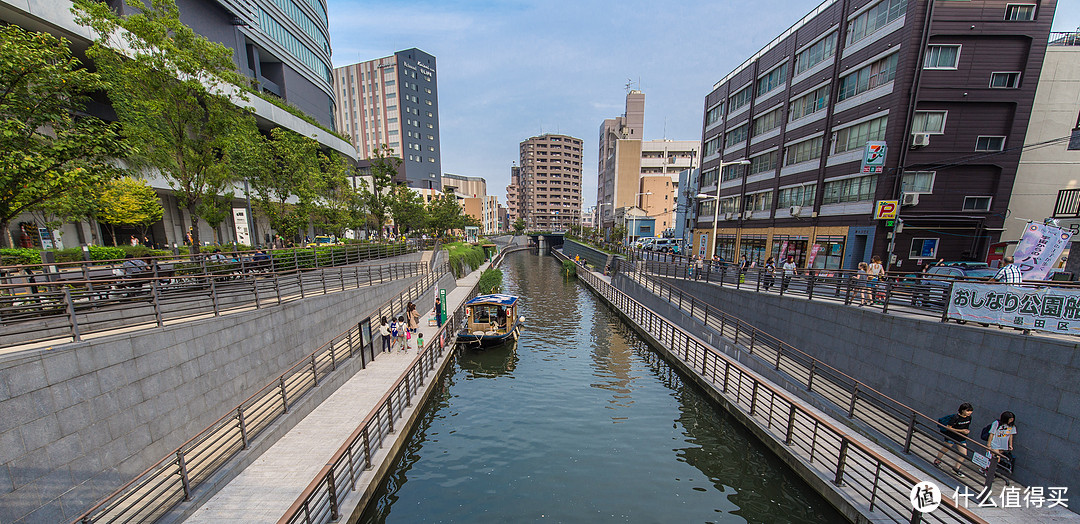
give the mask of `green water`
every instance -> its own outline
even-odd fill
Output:
[[[742,522],[769,523],[844,522],[843,518],[746,430],[671,369],[593,295],[576,282],[563,282],[556,259],[524,253],[510,255],[504,267],[507,290],[522,297],[526,325],[516,345],[482,351],[462,350],[423,413],[421,421],[360,521],[366,523],[473,522],[641,522],[645,523]]]

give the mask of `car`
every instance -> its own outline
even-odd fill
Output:
[[[317,247],[338,245],[340,244],[335,237],[327,235],[319,235],[312,239],[314,240],[306,245],[309,247]]]
[[[679,245],[677,239],[659,238],[647,245],[644,249],[648,251],[652,251],[664,253],[679,253]]]
[[[960,280],[986,280],[995,276],[998,271],[983,263],[971,262],[964,262],[960,263],[949,263],[933,266],[915,280],[916,284],[910,291],[912,305],[921,306],[945,307],[948,300],[949,289],[953,281]]]
[[[649,237],[645,238],[640,238],[636,240],[632,244],[634,248],[639,249],[646,249],[649,244],[657,239],[654,237]]]

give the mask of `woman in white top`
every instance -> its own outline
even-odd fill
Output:
[[[883,296],[878,293],[878,282],[884,277],[885,273],[879,256],[875,255],[872,258],[867,270],[868,278],[872,296],[872,300],[882,302],[884,301]]]
[[[378,329],[382,339],[384,352],[391,352],[391,341],[390,330],[388,324],[387,319],[384,315],[381,319],[381,323]]]
[[[1016,433],[1015,422],[1015,415],[1009,411],[1004,411],[998,419],[991,424],[987,446],[994,453],[999,455],[1006,468],[1011,470],[1014,458],[1012,453],[1013,447],[1013,438]]]

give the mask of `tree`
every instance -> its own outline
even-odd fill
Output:
[[[523,233],[526,228],[526,224],[524,220],[520,217],[515,220],[512,226],[514,231],[514,235],[519,235]]]
[[[179,12],[173,0],[152,0],[135,14],[125,17],[118,16],[107,3],[94,0],[75,0],[77,22],[92,28],[99,36],[88,52],[108,83],[107,91],[123,131],[134,149],[127,159],[136,167],[156,169],[172,188],[180,206],[189,213],[194,252],[198,251],[199,238],[200,202],[207,197],[220,194],[230,181],[232,171],[225,150],[235,132],[255,123],[249,112],[232,102],[230,92],[242,97],[237,88],[244,80],[235,70],[231,49],[208,40],[180,22]]]
[[[101,205],[97,215],[98,220],[107,224],[113,239],[113,246],[117,245],[115,230],[115,225],[127,225],[140,227],[140,234],[145,235],[145,228],[161,219],[163,215],[163,209],[156,192],[143,180],[127,176],[110,182],[101,195]]]
[[[235,192],[231,190],[222,195],[207,195],[197,204],[196,209],[199,216],[204,219],[211,228],[214,244],[220,244],[220,240],[219,226],[230,214],[232,210],[232,203],[235,197]]]
[[[339,237],[343,236],[346,229],[358,229],[364,226],[364,206],[360,195],[351,183],[352,168],[343,155],[333,153],[329,156],[320,154],[321,180],[315,189],[315,212],[314,219],[317,226]]]
[[[371,175],[371,189],[365,188],[360,191],[362,202],[366,208],[368,217],[367,222],[369,227],[374,229],[381,235],[386,224],[390,211],[389,193],[401,162],[400,158],[395,157],[392,149],[387,144],[383,144],[373,151],[373,158],[370,163]]]
[[[117,126],[90,116],[73,117],[75,113],[83,110],[91,92],[101,89],[102,81],[98,74],[82,68],[80,62],[71,55],[68,42],[45,33],[28,33],[16,25],[0,26],[0,222],[4,246],[15,245],[9,229],[11,221],[24,212],[51,203],[68,193],[99,185],[120,173],[113,160],[126,152]]]
[[[462,229],[464,226],[464,216],[462,207],[458,202],[457,198],[452,189],[446,188],[443,193],[429,202],[428,207],[429,226],[432,230],[435,236],[442,236],[446,231],[456,229]]]
[[[386,199],[390,212],[399,235],[403,236],[410,232],[427,227],[428,223],[423,197],[418,193],[410,189],[404,183],[393,187]]]
[[[270,140],[262,140],[262,147],[267,153],[265,166],[250,179],[251,189],[256,196],[257,205],[267,216],[273,229],[285,239],[294,239],[301,229],[306,227],[311,218],[316,188],[320,178],[318,143],[313,140],[281,127],[270,130]]]

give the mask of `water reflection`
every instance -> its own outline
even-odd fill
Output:
[[[511,341],[506,343],[481,349],[466,347],[459,349],[458,364],[461,370],[466,373],[466,379],[495,378],[502,376],[512,376],[518,360],[516,353],[517,341]]]

